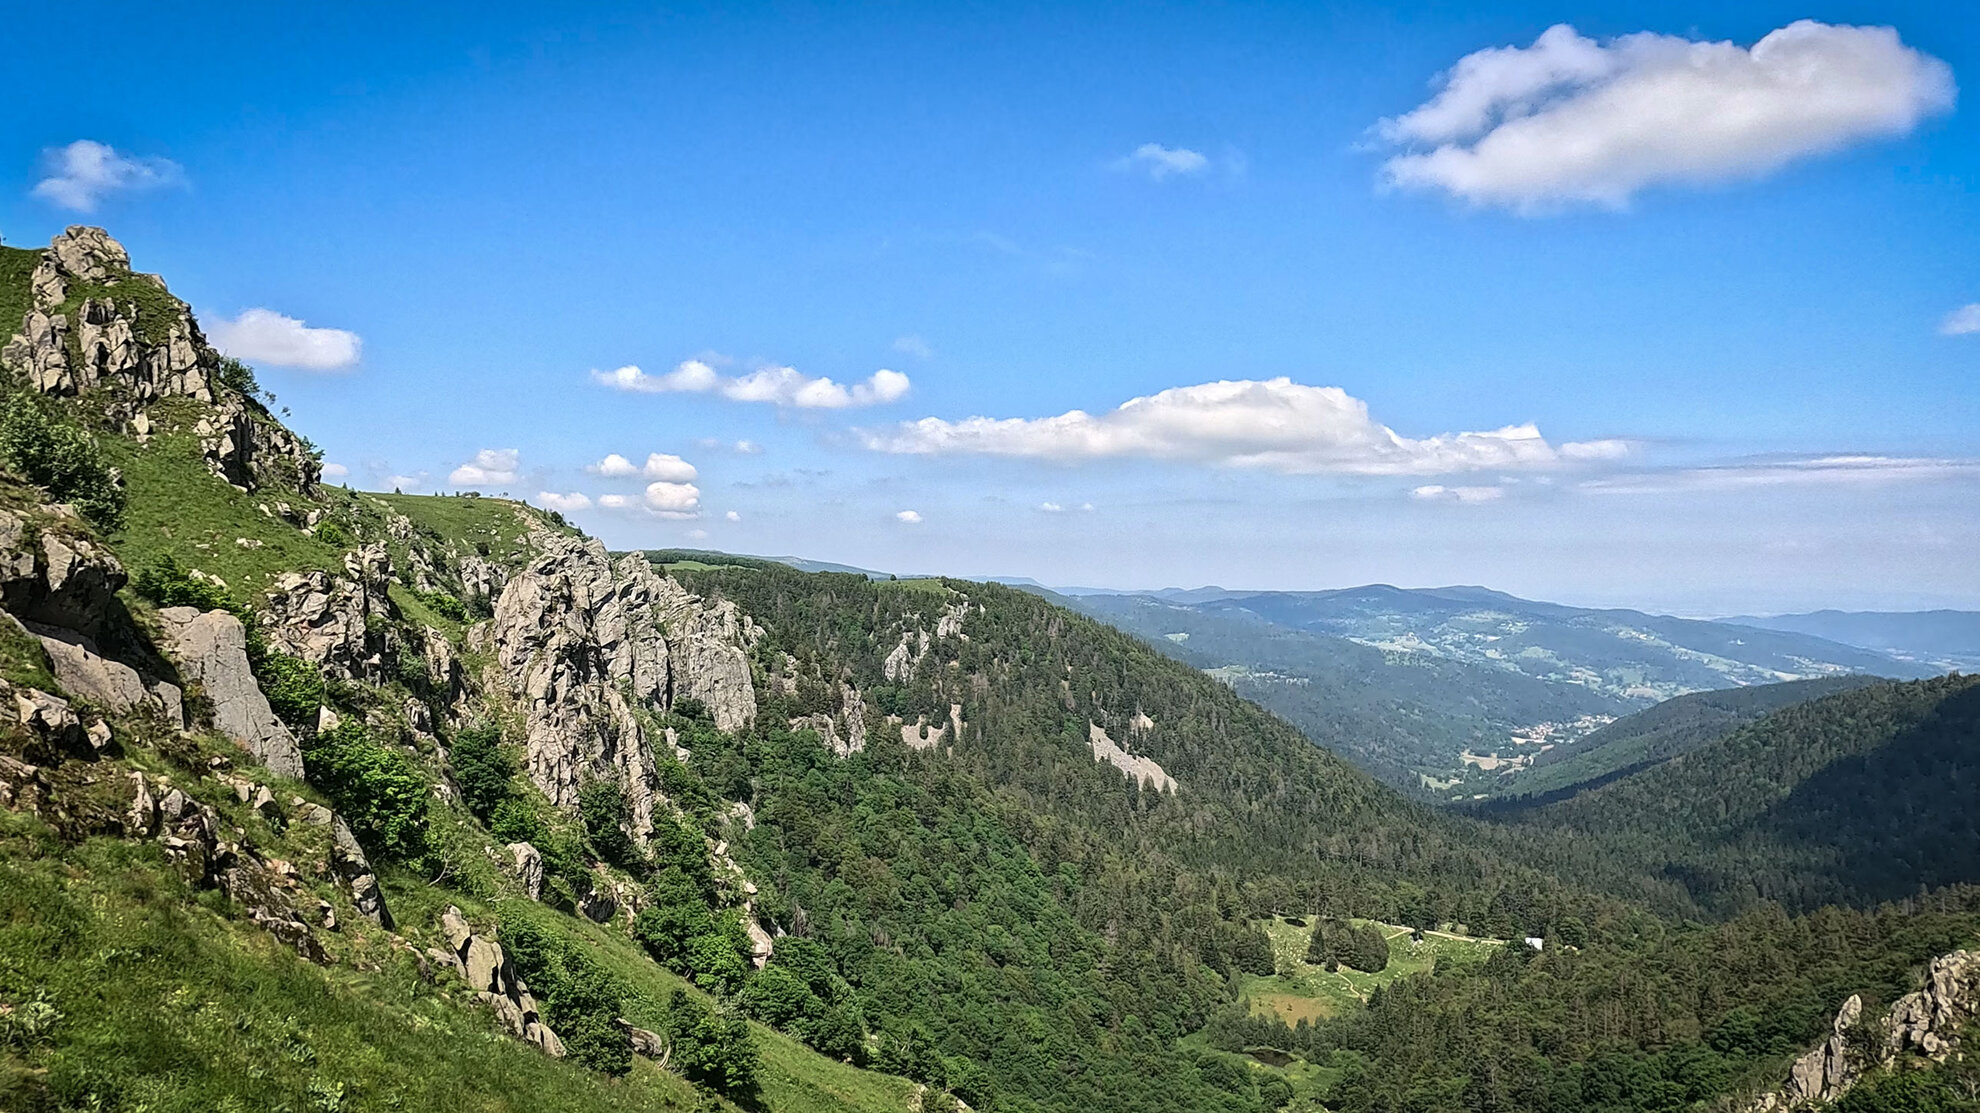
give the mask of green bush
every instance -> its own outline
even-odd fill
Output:
[[[243,361],[229,356],[222,356],[219,362],[216,377],[221,386],[251,398],[259,398],[261,391],[254,369]]]
[[[308,781],[326,794],[368,852],[408,862],[421,861],[429,850],[428,810],[429,786],[409,757],[374,740],[363,722],[349,717],[335,727],[312,738],[302,751]]]
[[[325,687],[321,673],[315,663],[280,651],[262,650],[254,664],[255,675],[271,707],[284,722],[299,731],[313,730],[324,701]]]
[[[712,916],[698,887],[678,870],[668,869],[657,873],[649,882],[649,902],[634,918],[633,931],[635,938],[655,961],[678,973],[689,974],[690,942],[714,930]]]
[[[631,1069],[632,1052],[629,1033],[617,1024],[628,988],[616,977],[567,941],[547,934],[526,917],[510,915],[503,918],[502,933],[505,952],[542,1007],[545,1021],[559,1035],[574,1061],[608,1074],[622,1075]]]
[[[422,603],[435,613],[456,623],[466,622],[468,618],[467,610],[460,600],[453,595],[437,591],[416,591],[416,595]]]
[[[85,517],[103,529],[114,530],[123,525],[126,497],[120,475],[104,461],[95,439],[78,426],[57,419],[46,402],[24,391],[5,398],[7,414],[0,422],[0,461],[34,484],[46,489],[55,501],[73,504]]]
[[[138,593],[161,607],[187,606],[204,611],[220,609],[232,610],[235,606],[224,590],[216,584],[195,578],[169,554],[157,558],[139,571],[132,584]]]
[[[579,798],[579,814],[597,859],[620,868],[644,872],[646,864],[638,848],[627,831],[631,816],[622,785],[612,780],[596,780],[582,787]]]
[[[709,1009],[677,987],[668,1000],[667,1033],[672,1049],[672,1064],[687,1078],[747,1104],[756,1087],[761,1058],[743,1017]]]
[[[710,994],[725,996],[735,993],[742,985],[750,970],[735,940],[728,932],[717,930],[702,933],[688,940],[686,951],[686,963],[696,985]]]
[[[519,768],[513,757],[502,748],[500,729],[491,723],[465,727],[456,734],[449,755],[455,778],[463,802],[474,815],[485,821],[490,820],[498,807],[513,796],[513,780]]]

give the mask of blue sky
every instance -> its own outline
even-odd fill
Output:
[[[64,22],[93,28],[88,76],[70,51],[20,52],[0,125],[0,235],[32,246],[71,222],[103,223],[243,355],[354,485],[550,495],[610,545],[686,545],[801,555],[899,571],[1032,576],[1049,583],[1285,587],[1472,582],[1543,598],[1702,613],[1842,607],[1980,606],[1980,330],[1948,336],[1949,316],[1980,300],[1974,112],[1953,89],[1980,71],[1980,24],[1942,3],[1579,5],[825,5],[590,7],[579,17],[493,3],[423,11],[352,4],[312,15],[246,5],[189,15],[136,5],[77,4]],[[641,475],[595,474],[609,453]]]

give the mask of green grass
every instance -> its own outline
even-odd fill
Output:
[[[501,914],[524,916],[548,934],[576,941],[590,957],[631,987],[624,1014],[635,1025],[657,1030],[662,1025],[667,997],[678,987],[705,1001],[707,997],[690,983],[652,962],[624,933],[620,921],[605,927],[516,897],[493,903],[477,901],[426,886],[425,879],[387,877],[387,898],[407,935],[424,930],[436,937],[439,916],[449,902],[457,905],[477,928],[494,923]],[[905,1079],[864,1070],[826,1057],[774,1029],[752,1023],[751,1030],[762,1058],[760,1081],[761,1104],[768,1110],[813,1113],[903,1113],[913,1084]]]
[[[1278,974],[1245,976],[1240,993],[1250,1000],[1254,1015],[1276,1015],[1293,1026],[1302,1018],[1313,1021],[1361,1006],[1373,990],[1413,973],[1428,972],[1439,963],[1479,963],[1503,942],[1427,933],[1422,943],[1412,942],[1408,928],[1378,924],[1389,937],[1389,963],[1382,972],[1369,974],[1343,966],[1336,973],[1303,961],[1312,927],[1297,927],[1276,916],[1262,925],[1272,941]]]
[[[215,895],[190,892],[153,845],[101,839],[62,849],[33,820],[0,814],[0,1000],[19,1009],[40,1000],[58,1015],[43,1031],[0,1047],[0,1108],[20,1111],[94,1108],[149,1111],[414,1109],[619,1111],[695,1109],[697,1096],[685,1081],[647,1065],[617,1082],[548,1058],[497,1032],[490,1014],[464,1007],[419,977],[410,958],[385,955],[374,970],[306,964],[261,932],[229,919]]]
[[[0,345],[19,330],[27,313],[32,309],[31,275],[41,258],[41,250],[0,247]]]
[[[40,643],[16,623],[0,618],[0,678],[14,685],[34,687],[53,692],[56,686],[47,656]]]
[[[101,437],[106,455],[125,475],[129,497],[125,527],[110,540],[132,574],[162,556],[171,555],[183,565],[222,578],[242,601],[253,600],[259,589],[281,573],[293,571],[342,571],[342,553],[287,522],[261,513],[259,506],[283,501],[302,509],[314,505],[293,494],[271,491],[243,493],[213,475],[205,466],[196,438],[188,432],[158,433],[146,447],[119,437]]]
[[[537,512],[518,501],[488,497],[367,493],[361,497],[378,501],[410,519],[415,526],[468,547],[495,562],[512,564],[527,556],[531,520],[551,529],[556,527]]]

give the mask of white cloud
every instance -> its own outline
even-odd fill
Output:
[[[765,367],[741,376],[726,376],[700,360],[687,360],[662,375],[649,375],[633,364],[608,372],[592,371],[593,380],[619,390],[647,393],[712,393],[736,402],[761,403],[804,409],[838,409],[894,402],[908,393],[911,385],[907,375],[886,368],[877,371],[863,382],[843,385],[827,377],[807,377],[790,366]]]
[[[450,473],[448,479],[451,484],[472,487],[505,485],[514,483],[518,479],[519,453],[517,449],[483,449],[478,452],[472,461],[462,464]]]
[[[1980,480],[1980,460],[1952,458],[1902,457],[1861,454],[1835,454],[1818,456],[1750,460],[1719,465],[1596,478],[1581,482],[1578,489],[1595,494],[1627,495],[1658,494],[1681,490],[1718,490],[1790,486],[1865,486],[1907,482],[1958,480]]]
[[[900,454],[979,454],[1070,461],[1115,458],[1148,458],[1267,469],[1292,474],[1429,475],[1484,469],[1547,468],[1610,451],[1607,441],[1551,445],[1532,424],[1411,439],[1371,419],[1366,404],[1338,388],[1301,385],[1283,377],[1266,381],[1222,381],[1175,388],[1129,400],[1113,411],[1096,415],[1076,410],[1058,416],[1032,419],[970,418],[954,422],[932,418],[859,434],[869,449]]]
[[[698,528],[688,531],[687,535],[690,539],[699,540],[704,540],[708,538],[709,534],[705,529]]]
[[[1046,501],[1039,504],[1038,509],[1043,512],[1050,513],[1061,513],[1065,508],[1060,504],[1050,501]]]
[[[578,492],[563,494],[552,492],[539,492],[536,498],[537,503],[544,508],[565,513],[586,510],[592,506],[592,500],[587,496]]]
[[[638,504],[629,496],[618,494],[605,494],[598,497],[595,504],[603,509],[614,510],[631,510]]]
[[[672,482],[689,482],[698,478],[698,472],[694,465],[674,454],[650,453],[643,465],[635,465],[623,455],[612,453],[584,469],[589,473],[608,478],[622,478],[640,476],[650,480],[664,480]]]
[[[321,474],[324,479],[347,479],[350,473],[348,467],[342,464],[332,462],[324,464]]]
[[[1950,109],[1957,94],[1951,71],[1942,61],[1905,46],[1892,28],[1830,25],[1803,20],[1769,33],[1748,50],[1730,42],[1701,42],[1647,31],[1597,43],[1564,24],[1548,29],[1529,47],[1492,48],[1472,53],[1441,77],[1441,91],[1419,108],[1376,125],[1379,137],[1403,149],[1384,164],[1385,179],[1396,186],[1439,188],[1474,203],[1533,212],[1579,202],[1621,208],[1639,189],[1665,182],[1714,182],[1758,177],[1794,161],[1870,139],[1909,133],[1924,117]]]
[[[42,156],[49,175],[34,187],[32,194],[63,208],[78,212],[92,212],[102,198],[111,193],[146,190],[181,184],[185,178],[180,167],[168,159],[131,157],[118,152],[108,145],[90,140],[77,140],[64,147],[48,149]]]
[[[741,521],[741,515],[735,510],[726,511],[725,519],[732,523]]]
[[[1499,500],[1505,493],[1503,487],[1491,486],[1464,486],[1425,485],[1412,488],[1411,495],[1414,499],[1430,501],[1444,501],[1473,504]]]
[[[1171,176],[1195,174],[1208,168],[1210,161],[1207,156],[1186,148],[1172,148],[1153,142],[1142,144],[1129,154],[1115,161],[1112,166],[1117,170],[1146,172],[1154,181],[1161,181]]]
[[[894,351],[919,359],[925,360],[931,358],[934,354],[932,347],[918,334],[909,334],[897,338],[892,345]]]
[[[651,453],[640,471],[646,479],[674,482],[689,482],[699,477],[696,467],[674,454]]]
[[[587,466],[585,470],[595,475],[611,478],[629,477],[638,474],[639,469],[624,456],[613,453],[595,463]]]
[[[265,308],[250,308],[231,320],[219,319],[208,327],[209,338],[221,352],[247,362],[319,371],[337,370],[355,365],[361,359],[362,341],[356,333],[341,329],[308,327],[303,321]]]
[[[1939,331],[1943,336],[1960,336],[1980,333],[1980,303],[1973,303],[1961,307],[1951,312],[1942,320]]]
[[[895,516],[898,521],[910,525],[923,523],[923,517],[917,510],[905,509],[897,512]]]
[[[416,491],[424,488],[428,479],[428,473],[420,472],[412,475],[401,475],[395,474],[387,476],[387,484],[395,490],[406,491]]]
[[[643,504],[647,510],[661,517],[678,518],[690,518],[699,516],[699,489],[691,483],[659,481],[648,484],[644,491]]]

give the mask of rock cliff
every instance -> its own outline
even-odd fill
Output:
[[[1761,1096],[1748,1106],[1749,1113],[1777,1113],[1818,1108],[1839,1099],[1869,1072],[1914,1060],[1941,1062],[1958,1050],[1961,1029],[1980,1014],[1980,952],[1961,950],[1934,959],[1927,970],[1924,987],[1901,998],[1866,1031],[1861,997],[1851,996],[1836,1014],[1828,1040],[1796,1060],[1782,1089]]]
[[[308,444],[268,416],[260,402],[224,380],[221,355],[207,342],[187,305],[171,295],[159,276],[134,272],[125,248],[101,229],[74,225],[54,238],[31,276],[32,306],[9,341],[0,347],[0,366],[45,395],[89,397],[101,401],[107,421],[142,438],[168,424],[152,407],[166,399],[185,399],[201,406],[191,426],[211,470],[238,488],[251,489],[282,479],[310,492],[320,477],[320,466]]]

